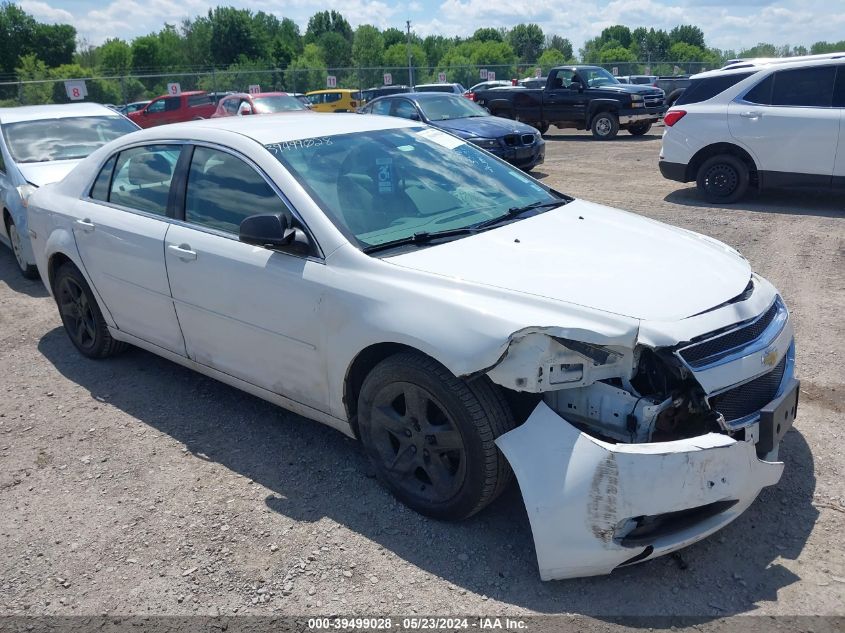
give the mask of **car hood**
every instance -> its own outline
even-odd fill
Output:
[[[536,129],[523,123],[502,117],[486,116],[484,117],[472,117],[431,122],[433,126],[465,138],[475,137],[490,138],[498,138],[507,134],[515,133],[520,134],[537,133]]]
[[[384,260],[395,265],[471,283],[494,287],[516,293],[524,293],[648,321],[675,321],[706,311],[739,295],[749,283],[751,272],[749,263],[733,249],[713,239],[620,210],[576,200],[559,208],[466,238],[401,254]]]
[[[46,162],[16,164],[19,170],[27,181],[39,187],[61,180],[80,162],[78,159]]]

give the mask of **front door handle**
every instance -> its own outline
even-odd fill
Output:
[[[191,261],[197,259],[197,253],[191,250],[191,247],[187,244],[182,244],[178,246],[174,245],[168,245],[168,250],[175,255],[182,261]]]
[[[95,227],[94,223],[88,218],[76,220],[75,224],[82,230],[86,232],[90,232],[94,231]]]
[[[759,111],[743,111],[745,112],[740,112],[740,116],[743,118],[756,119],[761,117],[762,113]]]

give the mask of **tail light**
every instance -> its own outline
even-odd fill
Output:
[[[683,110],[671,110],[664,115],[664,126],[671,127],[687,114],[687,112]]]
[[[357,107],[357,102],[353,100],[354,101],[350,101],[351,108],[352,107]]]
[[[474,92],[468,92],[464,94],[465,97],[473,101],[476,101],[476,96]]]

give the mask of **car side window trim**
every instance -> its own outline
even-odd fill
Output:
[[[196,146],[226,153],[242,161],[255,171],[268,185],[280,200],[284,207],[288,211],[315,246],[317,254],[300,256],[293,253],[282,253],[290,256],[324,262],[325,256],[320,244],[309,227],[295,207],[270,177],[250,158],[230,148],[210,142],[203,142],[195,141],[190,143],[192,156]],[[191,164],[189,160],[181,161],[187,152],[183,150],[174,175],[174,184],[178,184],[179,188],[176,192],[178,213],[171,220],[175,224],[239,242],[238,235],[199,224],[186,221],[185,216],[185,203],[187,192],[188,176]]]
[[[790,72],[805,70],[804,68],[793,68],[778,70],[773,70],[762,79],[750,87],[735,98],[736,102],[755,106],[785,108],[816,109],[830,109],[843,106],[836,106],[836,90],[837,86],[836,82],[840,73],[845,72],[845,66],[837,63],[832,82],[831,105],[810,105],[788,104],[774,104],[774,92],[778,76]],[[752,101],[746,100],[746,96],[758,86],[767,81],[771,81],[771,86],[769,86],[769,103],[762,104]],[[810,69],[816,69],[829,68],[829,65],[808,67]]]

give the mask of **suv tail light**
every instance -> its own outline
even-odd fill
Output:
[[[668,127],[672,126],[685,116],[687,112],[683,110],[671,110],[664,115],[664,125]]]
[[[350,106],[353,107],[357,107],[357,102],[353,100],[354,101],[350,101]]]

